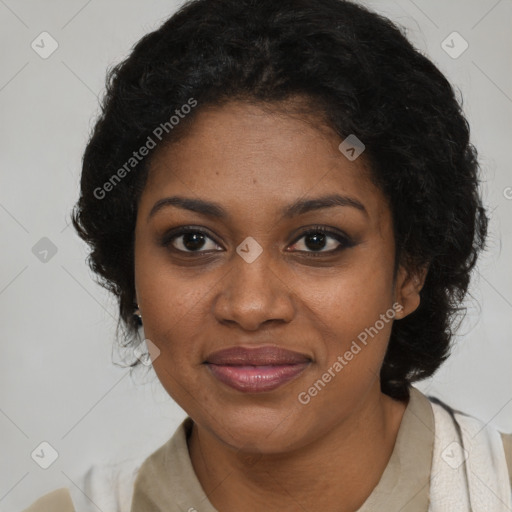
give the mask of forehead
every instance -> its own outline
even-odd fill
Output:
[[[364,156],[350,162],[338,148],[343,139],[327,126],[320,116],[286,111],[278,107],[237,102],[231,102],[222,106],[199,109],[186,134],[177,141],[157,150],[150,167],[143,198],[156,200],[167,195],[207,196],[232,207],[252,209],[253,213],[281,209],[283,205],[292,203],[298,198],[336,193],[353,196],[378,214],[385,207],[386,200],[370,179],[370,171]]]

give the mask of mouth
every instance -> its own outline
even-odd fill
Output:
[[[250,348],[236,346],[210,354],[204,362],[213,376],[221,382],[239,391],[250,393],[272,391],[297,377],[311,364],[311,358],[304,354],[287,350],[273,346]]]

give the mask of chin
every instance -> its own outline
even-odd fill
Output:
[[[304,416],[304,411],[282,408],[276,409],[257,407],[236,407],[235,411],[231,405],[232,411],[221,407],[222,415],[212,422],[212,417],[202,415],[207,424],[201,422],[202,426],[212,433],[221,441],[236,450],[247,453],[276,454],[290,451],[307,443],[308,432]]]

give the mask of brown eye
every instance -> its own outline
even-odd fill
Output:
[[[206,238],[204,234],[197,232],[199,233],[187,233],[181,236],[182,240],[181,245],[187,250],[191,251],[195,251],[200,249],[204,246]]]
[[[314,228],[305,232],[296,240],[292,246],[292,249],[300,252],[311,253],[312,255],[321,254],[327,254],[336,252],[345,248],[353,246],[354,244],[348,237],[339,233],[327,230],[323,228]]]
[[[191,229],[187,228],[172,232],[165,235],[162,241],[162,245],[166,247],[172,246],[172,248],[178,251],[188,253],[200,253],[209,251],[222,250],[216,242],[204,232],[196,229]]]

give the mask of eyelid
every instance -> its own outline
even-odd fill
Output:
[[[294,244],[303,237],[311,234],[320,232],[339,241],[347,244],[351,243],[353,244],[351,237],[341,230],[336,228],[325,226],[317,225],[313,225],[315,226],[310,226],[303,229],[290,245]]]
[[[353,247],[355,243],[352,238],[340,229],[326,226],[316,225],[301,228],[301,230],[293,240],[287,247],[294,245],[305,236],[316,233],[322,233],[328,237],[333,238],[340,244],[337,248],[326,251],[306,251],[302,250],[294,251],[286,251],[316,256],[330,255],[338,252],[343,249]],[[200,226],[187,225],[174,228],[165,233],[160,239],[161,246],[169,247],[174,240],[179,237],[188,233],[201,233],[214,242],[218,246],[223,247],[210,232],[207,228]],[[209,254],[213,252],[222,252],[216,249],[212,250],[185,251],[173,247],[172,249],[179,253],[192,255]]]
[[[213,241],[217,246],[223,246],[216,240],[216,236],[212,235],[208,229],[204,227],[189,225],[185,226],[180,226],[172,229],[164,233],[160,238],[160,244],[166,247],[170,246],[174,239],[178,238],[183,235],[189,233],[199,233],[203,234]],[[178,252],[186,254],[198,254],[210,252],[211,251],[184,251],[174,248]]]

